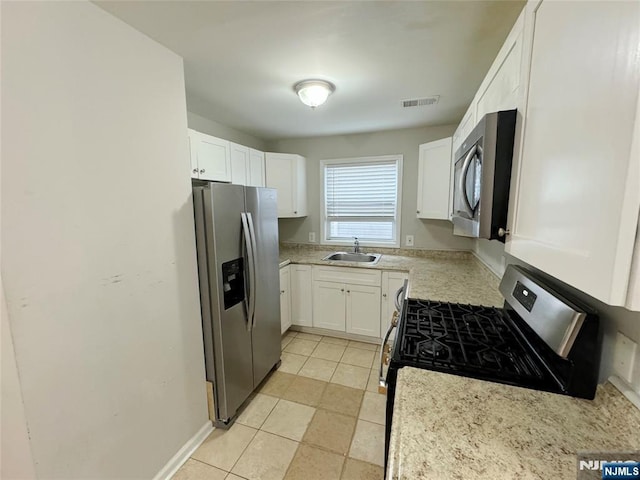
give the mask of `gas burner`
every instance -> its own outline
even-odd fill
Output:
[[[478,352],[478,355],[481,360],[482,361],[489,364],[496,364],[500,363],[499,355],[494,351],[492,350],[486,350],[484,351]]]
[[[444,345],[436,340],[426,340],[418,343],[418,352],[419,356],[424,357],[430,359],[445,359],[450,357],[450,352],[448,348]]]

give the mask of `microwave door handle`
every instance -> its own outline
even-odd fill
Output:
[[[255,328],[255,316],[257,291],[257,282],[255,280],[258,274],[257,247],[254,224],[252,215],[249,211],[247,214],[247,220],[252,251],[253,275],[251,278],[251,290],[250,313],[250,318],[252,329]]]
[[[247,253],[248,273],[248,282],[245,278],[245,303],[247,311],[247,330],[252,331],[252,323],[253,313],[252,308],[255,294],[253,281],[255,273],[253,260],[254,256],[253,246],[251,240],[250,232],[248,224],[247,214],[244,212],[241,213],[244,245]]]
[[[469,215],[473,217],[474,210],[471,206],[468,199],[466,189],[466,182],[470,166],[477,149],[477,145],[474,145],[465,158],[463,165],[462,174],[459,178],[459,182],[458,186],[462,196],[464,205],[467,207]]]

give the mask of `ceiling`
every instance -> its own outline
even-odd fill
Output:
[[[422,126],[458,123],[520,11],[525,1],[341,1],[231,1],[96,1],[99,6],[175,52],[184,58],[188,110],[263,139],[273,139],[355,133]],[[326,79],[335,84],[336,90],[326,103],[314,110],[302,104],[292,89],[296,82],[310,78]],[[401,108],[402,99],[440,95],[437,105]]]

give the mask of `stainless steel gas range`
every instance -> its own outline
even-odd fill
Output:
[[[598,313],[565,297],[529,271],[517,266],[509,265],[500,284],[500,290],[505,299],[504,308],[499,308],[438,302],[404,297],[398,304],[399,318],[394,320],[383,342],[380,370],[380,388],[387,391],[385,458],[388,453],[397,374],[399,369],[408,366],[589,399],[594,399],[597,384],[600,358],[601,336]],[[397,333],[392,345],[387,342],[396,323]],[[383,365],[388,362],[388,372],[383,376]]]

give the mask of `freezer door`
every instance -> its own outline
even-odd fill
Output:
[[[253,187],[245,187],[246,210],[252,222],[256,246],[256,267],[255,296],[255,309],[252,334],[253,354],[253,367],[254,385],[257,386],[280,360],[281,346],[279,278],[279,255],[276,189]]]
[[[194,187],[194,197],[198,258],[207,379],[213,382],[216,413],[219,425],[223,425],[236,414],[237,410],[253,391],[253,366],[250,333],[245,304],[245,275],[247,258],[244,258],[241,214],[244,210],[244,190],[242,186],[209,183],[205,187]]]

